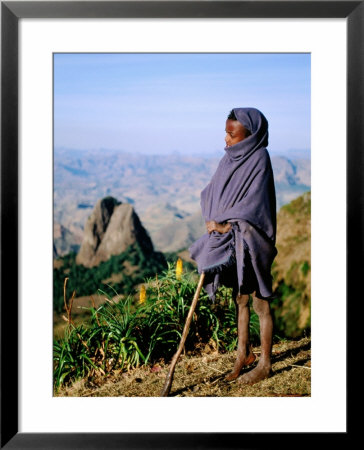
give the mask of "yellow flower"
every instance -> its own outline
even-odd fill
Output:
[[[144,303],[146,299],[146,292],[145,285],[142,285],[140,291],[139,301],[140,303]]]
[[[183,270],[183,263],[181,258],[178,258],[176,266],[176,279],[179,280],[181,279],[181,277]]]

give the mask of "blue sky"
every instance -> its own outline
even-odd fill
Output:
[[[54,54],[54,146],[77,149],[111,149],[145,153],[167,153],[172,152],[205,154],[220,152],[224,149],[225,125],[226,117],[233,107],[256,107],[265,114],[269,122],[269,151],[274,152],[310,149],[310,54],[164,54]]]

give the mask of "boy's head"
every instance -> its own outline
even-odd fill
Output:
[[[234,110],[231,110],[227,118],[225,131],[226,133],[225,139],[226,147],[229,147],[247,138],[252,133],[248,129],[243,126],[238,120],[235,115]]]

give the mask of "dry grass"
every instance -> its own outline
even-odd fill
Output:
[[[229,382],[225,381],[225,375],[233,368],[236,352],[221,354],[208,347],[199,356],[182,355],[177,364],[170,396],[177,397],[242,397],[311,396],[311,345],[310,338],[304,338],[298,341],[292,341],[282,342],[273,346],[272,369],[271,377],[252,386],[241,385],[236,381]],[[133,397],[158,397],[163,387],[165,378],[169,368],[168,364],[159,363],[153,366],[141,367],[126,373],[116,372],[106,378],[100,378],[89,381],[80,380],[69,387],[60,389],[56,396],[91,397],[112,397],[116,396]],[[258,357],[252,368],[258,363],[260,347],[252,349]],[[252,369],[248,368],[242,372]]]

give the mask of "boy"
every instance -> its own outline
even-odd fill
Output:
[[[269,303],[272,293],[271,265],[277,252],[275,247],[276,231],[276,204],[273,174],[269,155],[266,149],[268,142],[268,122],[262,113],[254,108],[233,108],[226,121],[225,154],[210,182],[201,193],[201,206],[206,225],[207,232],[189,248],[191,257],[197,261],[199,272],[205,272],[204,286],[213,302],[218,287],[222,284],[232,288],[237,310],[238,338],[237,358],[232,372],[226,376],[227,380],[234,380],[239,376],[242,368],[254,362],[255,356],[252,352],[249,339],[249,295],[253,293],[253,307],[257,314],[260,322],[261,354],[257,367],[238,378],[240,382],[253,384],[269,376],[271,368],[271,355],[273,324]]]

